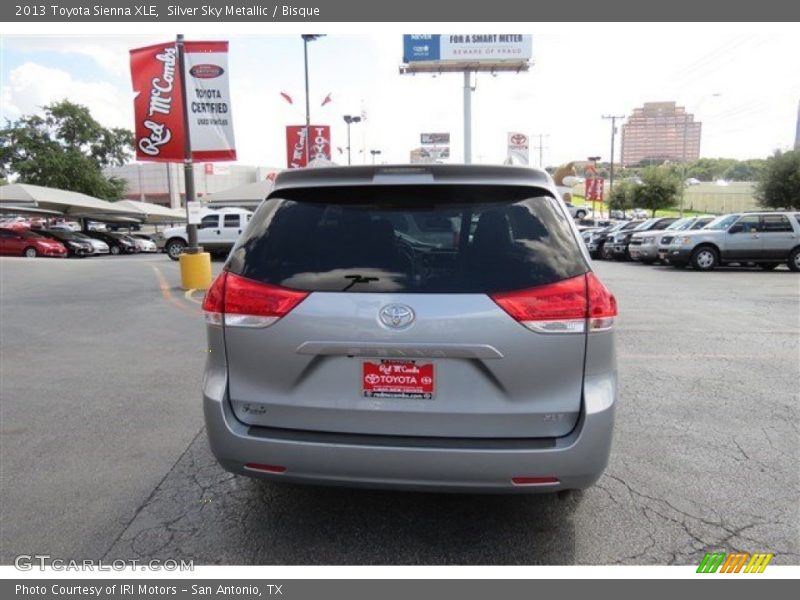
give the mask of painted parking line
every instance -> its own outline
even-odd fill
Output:
[[[158,280],[160,290],[164,299],[165,300],[177,308],[194,316],[199,316],[200,311],[190,306],[173,296],[168,282],[159,268],[152,265],[151,266]]]
[[[202,305],[204,293],[204,290],[192,289],[188,289],[184,294],[185,299],[198,305]],[[198,298],[194,297],[195,292],[200,292],[200,297]]]

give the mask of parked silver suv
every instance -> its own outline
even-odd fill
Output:
[[[632,235],[629,250],[632,259],[647,264],[665,260],[666,256],[660,256],[658,249],[662,244],[668,244],[677,232],[700,229],[712,221],[713,217],[687,217],[676,220],[664,229],[660,229],[636,233]]]
[[[691,264],[695,269],[707,271],[729,263],[755,263],[765,270],[770,270],[785,262],[792,271],[800,271],[800,223],[798,213],[788,212],[754,212],[729,214],[719,217],[698,231],[685,232],[674,237],[669,245],[667,257],[670,263],[679,267]]]
[[[427,166],[338,167],[281,172],[204,299],[209,351],[203,386],[205,417],[210,445],[219,462],[231,472],[285,481],[432,490],[526,492],[586,488],[599,478],[608,460],[617,390],[614,333],[616,301],[593,272],[575,226],[545,171],[514,167],[431,165]],[[435,244],[413,238],[414,227],[394,228],[410,219],[418,223],[452,222],[455,232]]]

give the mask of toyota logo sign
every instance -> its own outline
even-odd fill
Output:
[[[401,329],[410,326],[415,319],[415,313],[410,307],[402,304],[390,304],[381,308],[379,312],[379,318],[381,323],[387,327],[395,329]]]
[[[515,145],[522,145],[527,144],[527,136],[526,136],[522,134],[515,134],[511,136],[511,142]]]

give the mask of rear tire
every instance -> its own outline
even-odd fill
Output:
[[[577,210],[575,216],[578,220],[580,220],[584,219],[587,215],[586,211],[584,210]]]
[[[788,268],[792,271],[796,272],[800,272],[800,247],[793,250],[790,254],[787,263]]]
[[[719,266],[719,256],[717,251],[713,248],[709,246],[703,246],[694,251],[691,258],[691,264],[695,270],[704,271],[710,271]]]
[[[120,254],[121,252],[120,247],[115,245],[111,245],[109,250],[111,254],[116,256]]]
[[[186,243],[180,239],[173,239],[168,241],[165,247],[165,250],[171,260],[178,261],[180,256],[184,251],[186,247]]]
[[[34,258],[38,256],[38,251],[33,247],[28,247],[24,249],[23,254],[26,258]]]
[[[773,270],[777,267],[779,263],[759,263],[758,265],[762,270],[769,271]]]

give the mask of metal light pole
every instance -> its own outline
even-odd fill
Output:
[[[358,123],[362,120],[360,116],[343,115],[343,119],[347,125],[347,153],[348,165],[351,165],[351,138],[350,125],[353,123]]]
[[[307,167],[309,156],[309,140],[310,118],[309,74],[308,65],[308,43],[316,40],[325,34],[301,34],[304,44],[304,67],[305,89],[305,162]]]
[[[464,87],[463,92],[464,114],[464,164],[471,164],[472,160],[471,153],[472,149],[471,112],[471,95],[472,91],[471,80],[471,72],[465,69],[464,74]]]
[[[370,153],[372,156],[372,163],[374,166],[376,158],[376,155],[379,155],[383,152],[380,150],[374,149],[370,149]]]
[[[192,156],[189,113],[187,109],[187,103],[185,79],[184,38],[183,34],[178,34],[176,43],[178,49],[179,79],[184,83],[181,87],[181,100],[183,108],[184,143],[184,165],[185,187],[185,206],[187,222],[188,247],[184,251],[188,254],[197,254],[202,252],[202,248],[198,247],[197,224],[190,224],[189,215],[189,202],[195,202],[194,170]]]

